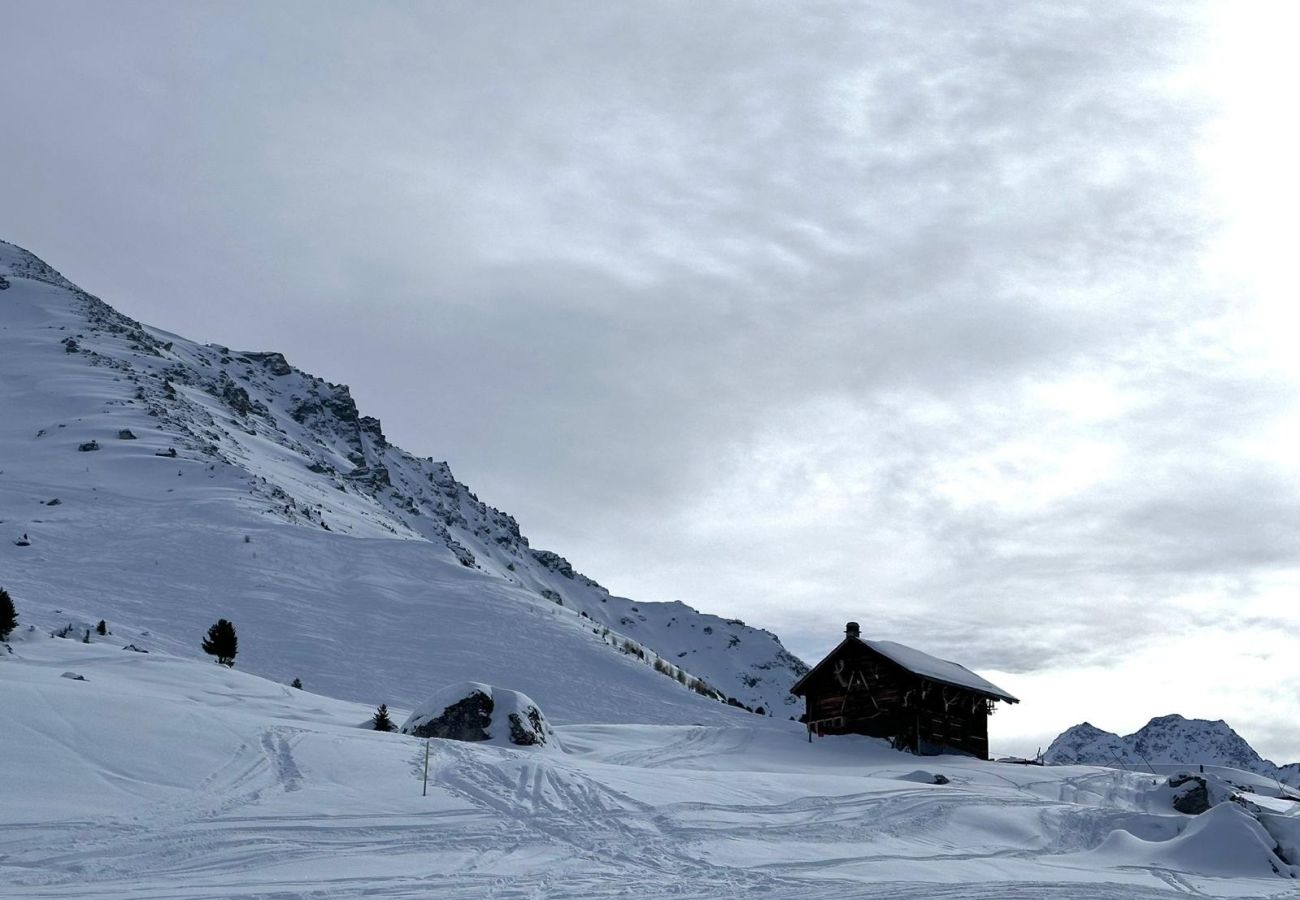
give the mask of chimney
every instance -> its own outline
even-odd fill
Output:
[[[849,637],[860,638],[860,632],[859,623],[851,621],[846,624],[846,635]]]

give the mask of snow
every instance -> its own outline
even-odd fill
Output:
[[[1193,819],[1181,833],[1167,841],[1148,841],[1121,830],[1113,831],[1099,847],[1080,856],[1096,859],[1102,864],[1160,868],[1186,874],[1208,875],[1221,877],[1260,878],[1282,874],[1292,878],[1292,868],[1281,861],[1273,852],[1276,843],[1257,820],[1235,803],[1224,803]]]
[[[975,690],[1011,702],[1019,702],[1016,698],[985,679],[957,663],[940,659],[908,646],[891,641],[875,640],[863,640],[868,646],[913,673],[941,683]]]
[[[278,357],[198,344],[125,319],[18,247],[0,242],[0,535],[0,573],[18,608],[20,625],[0,654],[0,898],[442,897],[1105,898],[1296,896],[1294,872],[1270,847],[1300,854],[1300,814],[1258,774],[1240,797],[1197,819],[1173,811],[1164,778],[1090,766],[1005,766],[962,757],[915,758],[861,736],[808,739],[786,690],[805,669],[770,633],[674,603],[648,604],[612,596],[557,555],[533,550],[511,517],[481,502],[441,464],[389,446],[377,421],[361,416],[346,389],[294,369]],[[538,702],[558,738],[544,753],[494,740],[467,743],[376,732],[361,726],[384,701],[399,722],[439,684],[461,692],[467,680],[488,689],[508,713]],[[882,641],[876,648],[928,677],[1009,696],[961,667]],[[234,670],[201,655],[199,638],[218,616],[235,622],[241,640]],[[682,686],[696,678],[776,717],[752,716]],[[429,750],[429,795],[420,790]]]
[[[278,354],[240,352],[198,343],[132,321],[72,285],[28,252],[0,241],[0,272],[10,284],[0,294],[0,571],[23,619],[44,629],[130,622],[141,633],[117,635],[144,650],[199,656],[198,639],[219,616],[235,622],[240,638],[238,668],[367,704],[415,705],[432,686],[469,679],[524,686],[555,722],[683,723],[748,715],[689,689],[696,680],[725,696],[785,718],[799,711],[787,688],[804,667],[771,633],[674,603],[642,603],[614,596],[555,554],[533,549],[510,516],[481,502],[445,465],[388,445],[379,422],[361,415],[347,390],[290,367]],[[78,445],[94,440],[101,449],[78,453]]]
[[[160,652],[137,655],[105,640],[87,645],[24,629],[0,660],[0,756],[8,773],[0,815],[0,897],[185,898],[361,896],[376,897],[798,897],[1011,898],[1294,897],[1297,883],[1271,850],[1269,833],[1242,809],[1229,803],[1198,819],[1172,812],[1150,776],[1100,768],[1006,766],[960,757],[917,759],[869,738],[824,738],[811,743],[797,724],[745,715],[720,725],[559,725],[563,752],[548,753],[488,743],[430,740],[429,796],[421,796],[425,740],[359,728],[373,708],[297,690],[240,671]],[[78,671],[87,681],[62,679],[63,671]]]
[[[1123,737],[1103,730],[1087,722],[1069,728],[1055,739],[1043,756],[1048,764],[1086,763],[1168,774],[1199,765],[1241,784],[1260,783],[1274,790],[1279,782],[1300,788],[1300,771],[1295,764],[1280,767],[1263,758],[1225,722],[1183,718],[1180,714],[1154,717],[1141,729]]]

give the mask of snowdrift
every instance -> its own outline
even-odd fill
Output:
[[[1300,870],[1287,864],[1276,855],[1277,842],[1256,818],[1235,803],[1223,803],[1194,818],[1178,836],[1166,841],[1147,841],[1123,830],[1113,831],[1099,847],[1087,855],[1100,866],[1141,866],[1223,878],[1266,878],[1271,876],[1300,877]]]
[[[0,897],[159,900],[363,895],[378,898],[578,897],[817,898],[1164,900],[1176,896],[1294,898],[1297,881],[1271,859],[1270,839],[1244,810],[1229,802],[1198,818],[1176,813],[1150,777],[1104,768],[1002,766],[962,757],[934,757],[919,771],[916,759],[866,737],[827,738],[810,744],[796,723],[740,714],[728,725],[558,725],[554,729],[566,752],[502,743],[494,721],[486,741],[426,740],[357,728],[374,706],[336,700],[207,662],[121,650],[121,641],[141,637],[139,627],[125,621],[89,644],[24,629],[0,661],[0,756],[6,781],[0,811]],[[490,690],[494,713],[527,711],[527,697],[483,684],[461,684],[429,700],[435,714],[458,695]],[[1295,823],[1294,804],[1268,800],[1278,824]],[[418,720],[423,710],[393,709],[397,719]],[[427,796],[422,793],[426,745],[429,751]]]

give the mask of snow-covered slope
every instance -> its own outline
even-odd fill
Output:
[[[516,688],[533,695],[557,721],[692,722],[717,713],[719,696],[787,718],[795,709],[787,688],[805,667],[768,632],[675,604],[639,603],[611,595],[556,554],[532,549],[512,517],[483,503],[440,462],[414,456],[388,443],[378,420],[361,414],[346,387],[300,372],[275,352],[241,352],[192,342],[133,321],[78,288],[30,253],[0,241],[0,584],[9,589],[26,620],[50,629],[69,623],[127,620],[150,632],[142,641],[153,648],[195,654],[202,631],[219,616],[234,620],[241,638],[238,666],[282,680],[301,677],[309,686],[352,699],[411,705],[442,684],[470,679]]]
[[[1278,766],[1262,757],[1223,720],[1188,719],[1176,714],[1154,718],[1139,730],[1123,737],[1100,729],[1086,722],[1072,727],[1057,737],[1044,754],[1044,761],[1050,764],[1072,765],[1077,764],[1112,766],[1144,771],[1175,765],[1201,765],[1226,767],[1268,776],[1300,787],[1300,763]]]
[[[434,739],[429,745],[427,796],[422,795],[425,741],[360,729],[374,708],[297,690],[205,661],[123,651],[120,641],[140,635],[128,624],[127,634],[82,643],[20,630],[11,655],[0,648],[0,794],[0,897],[183,900],[247,897],[520,898],[911,898],[1124,900],[1185,897],[1296,897],[1296,870],[1273,850],[1300,846],[1300,803],[1259,796],[1260,812],[1227,802],[1198,817],[1175,812],[1164,780],[1113,769],[998,765],[962,757],[915,758],[859,736],[808,741],[797,723],[742,714],[720,726],[559,725],[560,753]]]

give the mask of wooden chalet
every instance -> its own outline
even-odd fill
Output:
[[[860,734],[889,739],[895,747],[926,755],[956,752],[988,759],[988,718],[998,700],[1016,704],[1019,700],[962,666],[894,642],[861,639],[858,623],[848,622],[844,639],[830,654],[795,683],[790,692],[805,699],[806,709],[803,719],[811,735]]]

